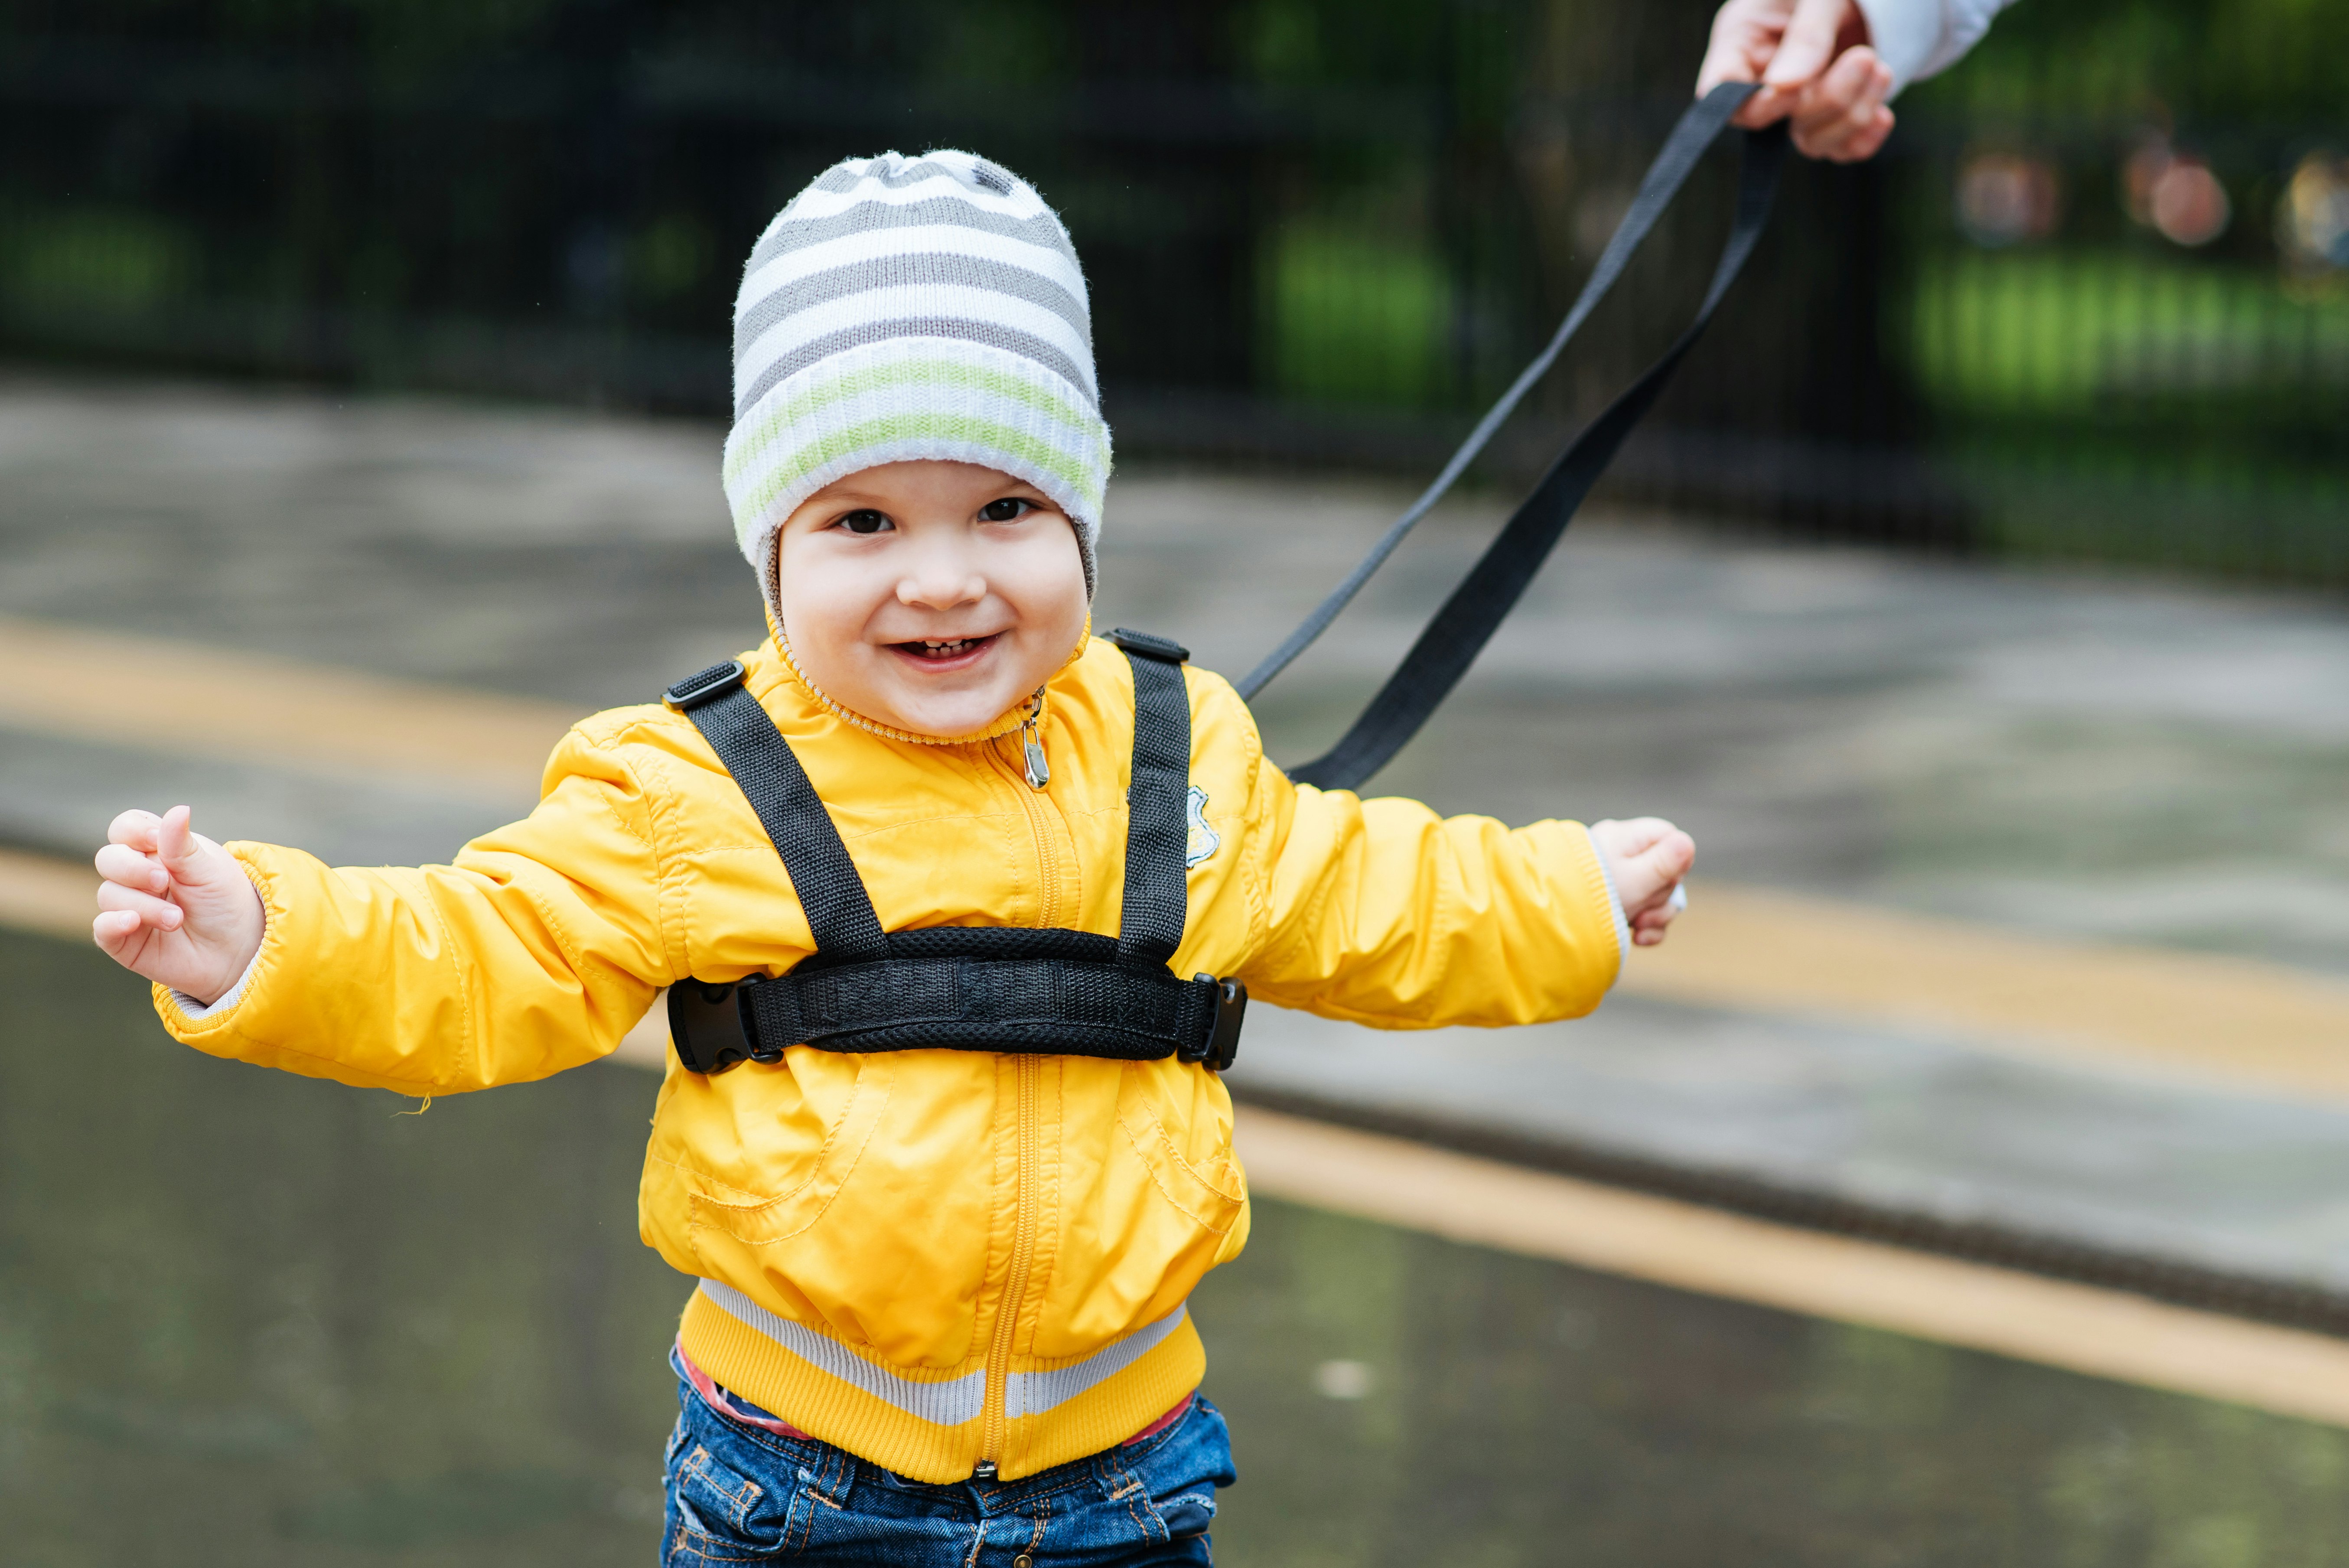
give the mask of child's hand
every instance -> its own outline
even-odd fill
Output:
[[[1696,850],[1692,839],[1665,819],[1641,818],[1624,821],[1609,820],[1591,824],[1588,831],[1605,859],[1637,945],[1652,946],[1664,941],[1666,929],[1680,909],[1671,900],[1692,864]]]
[[[190,830],[191,809],[180,805],[160,818],[141,810],[125,811],[111,823],[109,844],[96,854],[96,868],[102,877],[92,935],[98,945],[126,968],[209,1005],[236,984],[260,946],[266,919],[260,897],[242,865],[219,844]]]

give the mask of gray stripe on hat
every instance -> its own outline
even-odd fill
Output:
[[[863,170],[854,170],[844,165],[836,166],[816,181],[812,188],[833,194],[854,189],[856,184],[868,181],[894,189],[943,175],[967,186],[975,179],[986,185],[985,176],[990,172],[1002,179],[1002,171],[991,170],[982,160],[972,171],[933,160],[894,163],[884,169],[884,159],[870,160]]]
[[[812,274],[776,290],[761,299],[734,326],[734,355],[737,365],[769,329],[805,310],[863,293],[899,287],[960,286],[1002,294],[1050,310],[1066,322],[1090,350],[1089,316],[1083,305],[1059,284],[1033,271],[1006,263],[948,252],[903,253],[855,262]]]
[[[1049,249],[1076,263],[1074,250],[1057,220],[1048,211],[1024,220],[986,211],[965,197],[940,196],[905,204],[864,201],[841,212],[819,219],[783,222],[763,237],[746,263],[746,278],[777,257],[803,247],[878,229],[931,224],[956,225],[1019,240]]]
[[[981,343],[1027,357],[1061,376],[1075,390],[1085,410],[1098,417],[1097,398],[1083,370],[1057,347],[1029,334],[988,322],[960,317],[885,318],[861,324],[806,343],[762,370],[752,385],[736,394],[734,418],[739,421],[761,397],[790,376],[841,350],[867,344],[898,339],[929,337]]]

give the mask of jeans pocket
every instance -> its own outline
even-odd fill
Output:
[[[756,1465],[757,1449],[692,1431],[669,1463],[666,1481],[666,1526],[662,1562],[665,1568],[699,1568],[703,1564],[761,1562],[774,1559],[782,1549],[793,1487],[780,1468]]]
[[[1213,1523],[1218,1489],[1234,1483],[1237,1478],[1230,1453],[1228,1430],[1219,1411],[1202,1397],[1195,1397],[1192,1408],[1167,1431],[1138,1446],[1143,1450],[1126,1462],[1124,1468],[1140,1481],[1152,1511],[1170,1542],[1206,1536]]]

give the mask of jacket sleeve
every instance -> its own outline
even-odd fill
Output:
[[[1984,36],[1996,15],[2014,0],[1857,0],[1869,27],[1871,46],[1893,74],[1897,89],[1936,74],[1955,64]]]
[[[1515,1025],[1580,1016],[1595,1007],[1615,978],[1621,960],[1614,902],[1597,852],[1580,824],[1548,820],[1514,830],[1484,816],[1443,818],[1419,802],[1297,786],[1268,763],[1259,768],[1251,814],[1262,865],[1264,937],[1242,975],[1253,994],[1276,1004],[1382,1027]]]
[[[254,842],[230,845],[260,890],[268,920],[262,948],[233,1005],[194,1016],[167,988],[156,988],[157,1009],[175,1038],[212,1054],[350,1084],[414,1094],[450,1093],[542,1078],[608,1054],[670,978],[671,956],[662,931],[654,813],[625,756],[573,730],[550,759],[542,801],[527,819],[479,838],[447,865],[415,868],[330,868],[302,851]]]

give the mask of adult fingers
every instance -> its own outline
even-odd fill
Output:
[[[1766,87],[1795,88],[1814,79],[1833,58],[1836,43],[1854,8],[1855,0],[1799,0],[1762,77]]]
[[[1725,81],[1756,81],[1794,8],[1795,0],[1726,0],[1716,14],[1695,87],[1700,98]]]
[[[1880,105],[1862,108],[1825,126],[1796,132],[1794,139],[1798,152],[1816,160],[1848,163],[1863,160],[1874,155],[1888,139],[1895,123],[1894,112]]]
[[[155,837],[161,820],[153,813],[139,809],[131,809],[119,813],[109,825],[109,839],[111,843],[151,851],[155,846]]]
[[[1816,152],[1806,151],[1806,155],[1828,160],[1847,163],[1861,161],[1874,156],[1889,139],[1897,120],[1892,110],[1879,106],[1860,121],[1837,135],[1831,145]]]
[[[179,906],[160,898],[112,882],[99,883],[96,898],[103,912],[135,915],[143,923],[162,931],[178,930],[184,922],[184,913]]]
[[[1883,108],[1894,84],[1891,72],[1871,50],[1864,47],[1849,51],[1806,91],[1791,119],[1796,148],[1806,156],[1848,161],[1873,153],[1889,129],[1889,111]]]
[[[1754,129],[1797,113],[1806,89],[1836,57],[1836,45],[1852,18],[1856,0],[1794,0],[1775,36],[1754,53],[1757,73],[1741,79],[1757,79],[1763,86],[1733,116],[1733,123]]]
[[[109,882],[160,894],[168,891],[170,884],[169,873],[149,855],[124,844],[109,844],[98,851],[93,863],[98,874]]]

